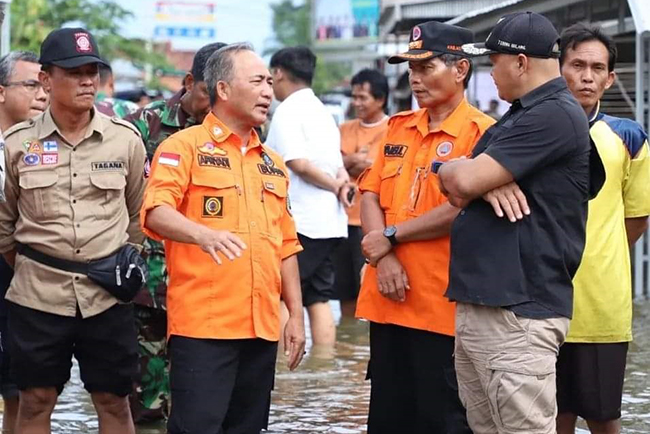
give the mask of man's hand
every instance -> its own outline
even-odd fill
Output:
[[[383,235],[383,231],[379,230],[373,230],[364,236],[361,243],[362,251],[363,255],[368,259],[369,263],[375,265],[382,258],[390,252],[392,248],[390,241]]]
[[[511,222],[515,222],[524,218],[524,216],[530,214],[530,210],[525,196],[519,187],[514,181],[510,183],[502,186],[490,191],[483,196],[483,199],[491,204],[497,216],[502,217],[506,215]]]
[[[377,268],[377,280],[379,292],[385,297],[393,301],[404,302],[406,298],[406,290],[410,289],[408,278],[404,269],[394,253],[389,253],[378,261]]]
[[[244,242],[237,236],[227,231],[207,229],[202,235],[198,244],[202,250],[210,255],[217,264],[222,265],[222,260],[217,254],[218,251],[231,261],[241,256],[241,252],[247,248]]]
[[[303,359],[306,339],[305,336],[304,319],[302,309],[300,312],[290,316],[285,326],[284,333],[284,344],[285,354],[288,358],[287,365],[292,372],[298,366]]]
[[[354,184],[347,182],[346,181],[339,189],[338,194],[338,198],[340,202],[344,205],[344,207],[348,208],[352,206],[352,201],[348,200],[348,195],[351,190],[355,190],[355,188]]]

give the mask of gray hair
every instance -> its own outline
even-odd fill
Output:
[[[38,58],[35,53],[26,51],[13,51],[0,58],[0,85],[6,86],[9,82],[11,76],[14,71],[15,66],[18,61],[23,61],[38,64]]]
[[[218,82],[223,81],[228,83],[233,79],[234,71],[233,55],[242,51],[254,51],[253,46],[249,43],[243,42],[227,45],[214,52],[207,61],[204,71],[204,76],[210,99],[211,106],[215,104],[217,100],[217,92],[216,87]]]
[[[465,56],[445,53],[439,56],[440,60],[444,62],[447,67],[451,66],[455,64],[459,61],[464,59],[469,62],[469,68],[466,76],[463,83],[465,89],[467,89],[470,80],[473,72],[473,63],[471,59]]]

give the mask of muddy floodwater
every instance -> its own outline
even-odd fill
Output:
[[[305,361],[296,372],[289,372],[284,366],[283,356],[279,358],[275,389],[273,397],[269,430],[271,434],[308,433],[364,434],[370,387],[364,379],[369,353],[367,323],[355,321],[339,321],[337,346],[331,351],[309,348]],[[650,433],[650,301],[638,301],[635,305],[635,340],[630,347],[623,406],[623,433]],[[53,433],[97,433],[97,420],[88,396],[79,381],[76,363],[73,374],[60,399],[52,417]],[[164,424],[138,427],[138,434],[165,434]],[[338,317],[338,304],[332,304]],[[581,434],[587,433],[582,424]]]

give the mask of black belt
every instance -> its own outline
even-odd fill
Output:
[[[61,270],[73,273],[88,275],[89,263],[87,262],[78,262],[54,257],[36,250],[27,245],[20,243],[16,243],[18,253],[28,258],[47,266]]]

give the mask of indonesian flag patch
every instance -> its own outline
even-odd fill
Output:
[[[163,152],[159,155],[158,162],[159,164],[163,165],[167,165],[175,167],[178,167],[180,162],[180,158],[181,156],[179,154]]]

